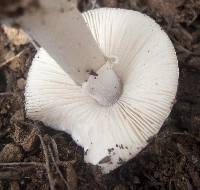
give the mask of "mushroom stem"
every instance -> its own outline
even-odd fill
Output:
[[[17,20],[20,25],[43,47],[44,47],[51,56],[68,75],[72,78],[74,82],[80,85],[89,78],[87,70],[92,70],[97,71],[106,61],[104,56],[93,37],[91,32],[85,22],[83,17],[76,7],[70,1],[62,0],[39,0],[40,7],[33,11],[28,12],[19,18]]]
[[[117,102],[122,92],[122,84],[120,79],[113,69],[112,70],[112,66],[108,63],[107,63],[98,70],[97,73],[90,71],[90,76],[88,80],[82,86],[85,92],[90,96],[96,100],[100,105],[105,106],[110,106]]]

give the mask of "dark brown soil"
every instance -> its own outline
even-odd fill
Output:
[[[53,130],[43,126],[39,123],[30,124],[31,122],[25,118],[23,93],[28,69],[35,51],[32,45],[26,42],[26,39],[22,39],[20,31],[9,32],[11,29],[6,30],[0,27],[0,190],[46,190],[50,188],[50,184],[53,183],[54,189],[67,189],[66,182],[71,189],[92,190],[106,189],[121,190],[156,190],[160,189],[179,190],[196,190],[200,189],[200,0],[101,0],[97,1],[89,0],[79,0],[79,8],[81,11],[103,6],[116,7],[137,10],[146,13],[155,19],[164,29],[168,33],[176,48],[179,61],[180,75],[179,85],[176,103],[169,118],[165,123],[158,135],[150,140],[150,144],[136,157],[121,167],[109,174],[104,176],[100,175],[95,168],[84,163],[83,158],[83,152],[82,148],[77,146],[70,136],[62,132]],[[21,0],[15,1],[0,0],[0,14],[8,15],[12,15],[29,4],[20,4]],[[28,165],[21,165],[21,162],[35,162]],[[14,163],[10,165],[2,166],[2,163]],[[58,173],[62,172],[62,177]],[[57,171],[55,165],[58,166]]]

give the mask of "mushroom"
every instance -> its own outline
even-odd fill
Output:
[[[71,75],[64,71],[62,67],[51,56],[44,48],[40,48],[34,58],[28,76],[25,94],[25,106],[28,117],[35,120],[40,120],[52,128],[64,131],[70,134],[77,143],[85,149],[85,162],[100,166],[103,173],[108,173],[134,157],[148,144],[148,139],[157,134],[159,130],[170,113],[175,99],[177,89],[179,73],[176,54],[173,46],[168,36],[154,20],[143,14],[135,11],[110,8],[100,8],[83,13],[83,17],[98,45],[106,58],[106,62],[101,67],[96,70],[86,70],[89,78],[80,84],[76,83]]]

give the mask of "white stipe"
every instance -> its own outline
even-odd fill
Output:
[[[91,70],[96,71],[105,63],[105,58],[95,41],[81,14],[77,9],[70,1],[64,0],[40,0],[41,7],[31,12],[27,13],[18,19],[19,24],[42,46],[46,49],[49,54],[54,58],[64,71],[68,73],[73,80],[80,85],[89,77],[87,70]]]

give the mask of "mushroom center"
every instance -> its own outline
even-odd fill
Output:
[[[122,91],[122,86],[121,82],[119,78],[113,69],[111,64],[108,63],[104,65],[96,72],[98,73],[93,72],[93,71],[89,73],[91,75],[90,76],[87,82],[85,82],[82,86],[85,92],[88,94],[97,101],[100,105],[105,106],[109,106],[114,104],[115,103],[116,103],[120,96]]]

